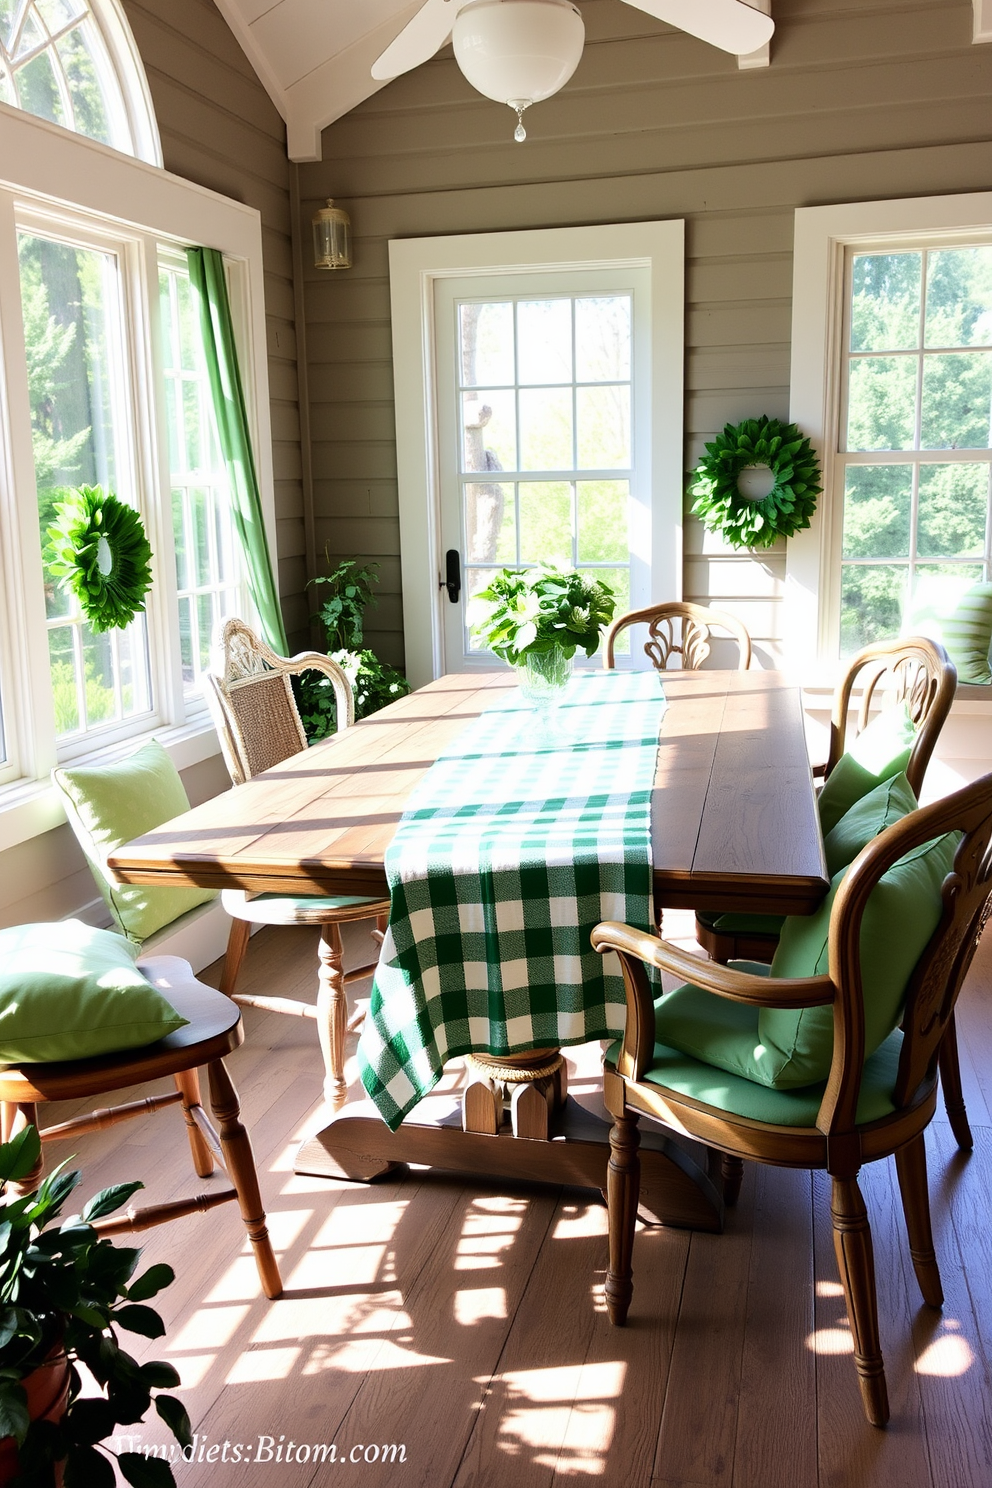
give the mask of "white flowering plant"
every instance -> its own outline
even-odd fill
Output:
[[[545,565],[529,569],[503,569],[493,574],[488,586],[473,597],[469,614],[473,632],[489,650],[513,666],[521,663],[527,655],[541,655],[558,648],[570,659],[580,647],[590,658],[598,648],[602,630],[613,618],[616,601],[612,590],[604,581],[590,578],[574,570]]]

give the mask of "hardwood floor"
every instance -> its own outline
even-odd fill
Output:
[[[178,1280],[155,1301],[168,1326],[164,1341],[132,1340],[139,1358],[167,1358],[178,1367],[197,1438],[193,1462],[175,1465],[178,1484],[300,1488],[334,1482],[342,1460],[360,1488],[399,1484],[419,1488],[550,1488],[581,1480],[618,1488],[983,1488],[992,1484],[992,1225],[992,936],[986,936],[962,1001],[959,1021],[965,1091],[977,1148],[968,1158],[958,1153],[942,1118],[929,1131],[930,1181],[946,1302],[942,1314],[923,1307],[913,1278],[891,1164],[874,1164],[862,1174],[873,1227],[892,1418],[888,1431],[873,1430],[863,1419],[831,1244],[826,1183],[818,1176],[749,1166],[738,1206],[721,1236],[642,1228],[634,1245],[635,1291],[628,1328],[610,1329],[601,1296],[606,1257],[605,1207],[588,1192],[516,1188],[499,1194],[456,1176],[418,1170],[368,1187],[294,1176],[293,1151],[315,1122],[323,1070],[312,1023],[247,1011],[247,1045],[230,1061],[253,1144],[287,1294],[267,1304],[231,1205],[147,1235],[146,1260],[169,1260]],[[171,1111],[77,1141],[84,1196],[111,1181],[142,1176],[156,1198],[188,1190],[191,1169],[183,1124]],[[251,943],[242,988],[314,996],[317,943],[307,930],[264,929]],[[166,1446],[166,1431],[156,1419],[135,1430],[136,1444]],[[576,1085],[594,1084],[595,1051],[582,1051]],[[688,917],[666,916],[666,933],[688,932]],[[313,1447],[336,1447],[322,1462]]]

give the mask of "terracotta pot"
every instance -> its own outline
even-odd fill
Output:
[[[58,1422],[65,1413],[70,1383],[69,1363],[60,1342],[52,1350],[40,1366],[22,1380],[28,1399],[28,1409],[31,1420],[46,1420]],[[15,1439],[10,1436],[0,1439],[0,1488],[12,1482],[18,1471],[18,1455]],[[63,1478],[63,1465],[58,1463],[55,1467],[55,1483],[61,1485]]]

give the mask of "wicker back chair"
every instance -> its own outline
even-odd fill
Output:
[[[346,1033],[361,1022],[360,1015],[349,1023],[346,984],[369,978],[374,970],[373,962],[344,973],[341,923],[375,918],[379,939],[388,921],[389,901],[342,896],[287,897],[268,893],[251,895],[239,890],[224,890],[221,901],[233,918],[220,989],[239,1004],[316,1019],[325,1068],[324,1095],[329,1104],[340,1104],[347,1092],[344,1070]],[[230,618],[223,625],[215,645],[211,671],[205,676],[206,691],[231,779],[236,786],[309,747],[292,692],[291,677],[312,669],[328,677],[334,690],[339,732],[354,724],[354,701],[350,684],[341,667],[326,655],[307,651],[287,660],[274,653],[242,619]],[[253,924],[317,924],[321,930],[317,1005],[287,998],[250,996],[234,992]]]
[[[615,666],[615,645],[617,636],[628,627],[644,623],[648,625],[649,636],[643,650],[658,671],[667,670],[671,656],[680,657],[681,669],[696,670],[703,666],[711,651],[711,631],[715,629],[724,631],[738,643],[738,670],[747,670],[750,665],[752,648],[750,636],[743,624],[733,615],[688,602],[672,601],[653,605],[623,614],[613,622],[607,634],[604,649],[604,667],[609,670]]]
[[[288,659],[281,658],[240,618],[232,618],[223,623],[210,671],[205,678],[207,696],[232,782],[239,784],[307,748],[307,739],[294,699],[291,678],[311,669],[329,678],[335,697],[339,732],[354,723],[354,702],[350,684],[342,668],[327,655],[306,651]]]
[[[631,1261],[639,1186],[637,1121],[641,1113],[724,1154],[724,1177],[733,1179],[743,1159],[828,1172],[832,1182],[831,1210],[836,1257],[849,1313],[855,1360],[866,1414],[873,1424],[884,1425],[889,1413],[879,1340],[873,1254],[868,1216],[857,1180],[861,1164],[895,1155],[913,1265],[924,1301],[939,1308],[943,1296],[930,1223],[924,1133],[935,1112],[939,1058],[953,1026],[954,1004],[989,913],[992,878],[992,774],[958,792],[903,818],[878,836],[855,859],[833,902],[829,928],[829,974],[784,981],[706,962],[658,938],[619,924],[600,924],[593,933],[593,946],[620,954],[627,997],[626,1031],[618,1050],[606,1056],[603,1097],[614,1118],[608,1184],[610,1259],[605,1292],[612,1321],[623,1324],[631,1298]],[[644,964],[657,967],[720,998],[752,1008],[833,1006],[833,1053],[828,1079],[801,1091],[765,1091],[761,1119],[740,1109],[747,1104],[729,1076],[702,1061],[658,1052],[655,1007]],[[954,831],[963,834],[940,892],[943,913],[909,980],[898,1030],[866,1065],[864,1004],[872,989],[862,985],[861,930],[868,899],[883,875],[910,851]],[[687,1065],[698,1065],[703,1079],[685,1073]],[[871,1114],[858,1120],[861,1100]],[[681,1071],[666,1085],[665,1070]]]

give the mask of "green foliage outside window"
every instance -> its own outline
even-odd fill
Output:
[[[990,461],[948,458],[947,451],[989,451],[992,398],[992,257],[992,245],[855,256],[853,263],[846,447],[847,451],[842,553],[841,646],[845,655],[872,641],[896,635],[931,594],[961,591],[984,578],[990,496]],[[860,451],[917,451],[918,458],[908,462],[854,464]]]

